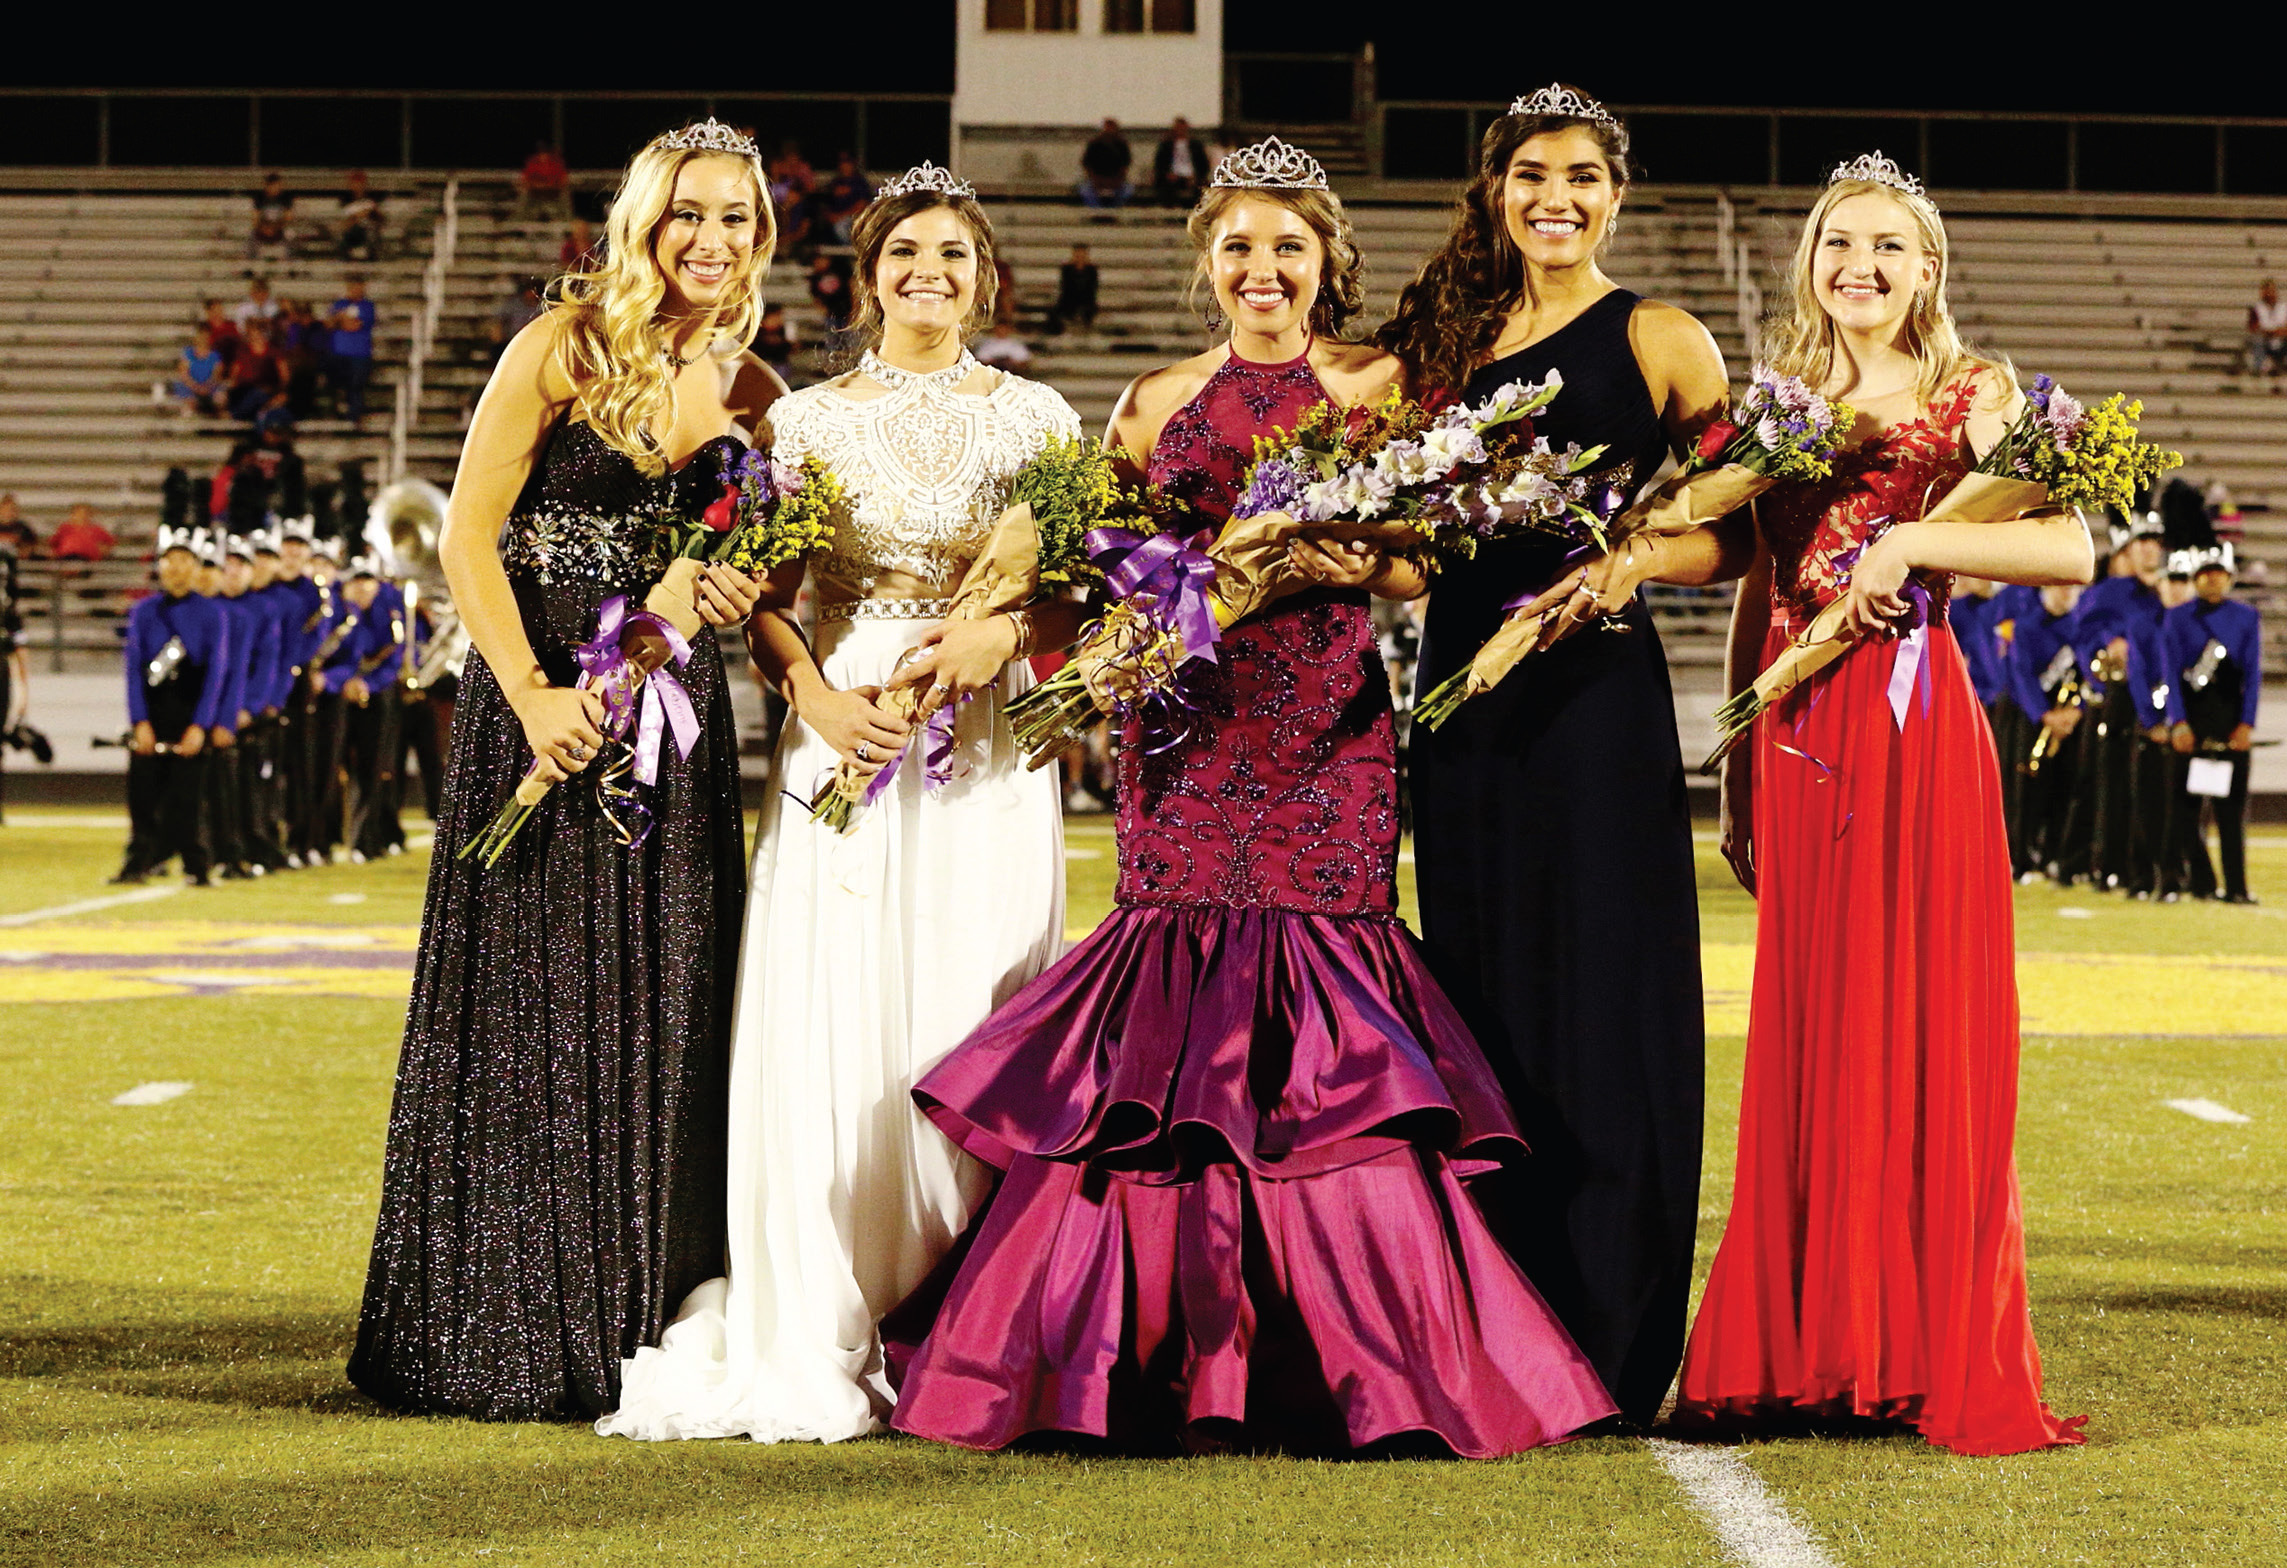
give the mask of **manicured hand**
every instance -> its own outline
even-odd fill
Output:
[[[910,733],[910,726],[897,715],[878,705],[882,687],[865,686],[845,690],[824,690],[800,705],[797,715],[847,763],[868,778],[901,751]]]
[[[1866,548],[1851,571],[1851,580],[1847,593],[1846,626],[1855,637],[1862,638],[1889,634],[1896,620],[1908,613],[1909,606],[1901,593],[1909,568],[1902,550],[1892,545],[1896,535],[1886,535]]]
[[[710,626],[740,625],[747,619],[762,591],[762,579],[715,562],[702,568],[694,582],[694,604],[703,621]]]
[[[1382,550],[1370,541],[1358,540],[1343,542],[1322,538],[1298,538],[1289,544],[1289,560],[1294,569],[1310,581],[1327,587],[1362,588],[1371,583],[1383,571],[1384,559]]]
[[[919,717],[925,720],[948,702],[962,700],[993,685],[1015,652],[1019,640],[1015,622],[1009,616],[999,615],[947,620],[930,627],[887,683],[888,690],[909,686],[921,688]]]
[[[525,690],[512,704],[544,781],[552,783],[583,770],[597,755],[603,743],[600,727],[604,716],[603,700],[597,692],[576,688],[541,686]]]

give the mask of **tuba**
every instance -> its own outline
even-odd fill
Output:
[[[429,637],[414,658],[409,635],[405,682],[412,690],[425,690],[446,674],[459,675],[470,641],[452,604],[437,548],[448,500],[445,492],[427,481],[411,478],[389,484],[373,500],[365,532],[366,543],[381,555],[391,576],[406,584],[408,630],[415,626],[414,610],[426,607],[432,623]]]

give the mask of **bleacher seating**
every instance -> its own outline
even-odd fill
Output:
[[[224,454],[234,426],[185,419],[151,402],[151,383],[166,379],[201,298],[238,299],[250,264],[271,275],[275,294],[331,294],[345,267],[326,257],[257,265],[244,260],[245,194],[219,190],[0,194],[0,481],[44,530],[75,500],[93,501],[131,555],[148,546],[163,471],[177,463],[203,477]],[[2144,400],[2146,433],[2184,452],[2189,478],[2224,482],[2250,513],[2243,541],[2255,578],[2287,582],[2287,385],[2237,375],[2242,315],[2259,281],[2287,264],[2287,226],[2259,215],[2147,216],[2133,198],[2084,198],[2076,211],[2023,213],[1991,197],[1949,202],[1956,314],[1975,343],[2092,395],[2120,389]],[[1180,212],[1146,206],[1096,214],[1064,201],[991,201],[1000,252],[1016,270],[1019,323],[1037,353],[1031,372],[1061,390],[1096,429],[1135,374],[1207,346],[1210,335],[1184,302],[1193,266]],[[468,182],[460,188],[456,246],[406,459],[411,472],[449,484],[466,406],[487,372],[470,357],[510,278],[553,271],[561,232],[509,219],[509,188]],[[1720,197],[1704,188],[1638,188],[1605,261],[1617,281],[1690,310],[1709,326],[1736,374],[1747,369],[1739,293],[1719,263]],[[401,377],[443,181],[391,192],[389,251],[364,270],[380,307],[379,362],[365,433],[321,420],[303,425],[299,444],[314,474],[355,455],[383,476],[391,385]],[[1368,264],[1369,322],[1379,320],[1444,231],[1450,208],[1429,189],[1361,186],[1350,206]],[[1809,192],[1731,193],[1734,219],[1765,295],[1776,303]],[[1663,594],[1659,608],[1676,662],[1704,666],[1718,661],[1727,594]],[[1076,243],[1088,244],[1102,272],[1100,312],[1093,331],[1048,332],[1058,269]],[[767,286],[806,343],[823,329],[798,266],[782,261]],[[2287,669],[2287,613],[2273,613],[2272,665]]]

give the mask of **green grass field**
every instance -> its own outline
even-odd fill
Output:
[[[0,842],[0,1562],[74,1565],[707,1562],[830,1564],[1701,1564],[1722,1561],[1715,1534],[1643,1444],[1604,1438],[1491,1464],[1230,1458],[1181,1462],[972,1455],[897,1437],[822,1448],[607,1442],[578,1427],[491,1426],[388,1417],[343,1382],[377,1192],[380,1150],[425,853],[14,924],[7,918],[104,895],[122,834],[99,814],[20,810]],[[1954,1458],[1909,1439],[1767,1441],[1737,1451],[1838,1562],[1870,1565],[2287,1563],[2287,907],[2287,837],[2271,834],[2255,850],[2260,909],[2145,905],[2036,888],[2018,895],[2029,1016],[2020,1143],[2034,1299],[2054,1406],[2091,1416],[2088,1447],[1994,1461]],[[1702,1269],[1727,1208],[1752,907],[1701,845],[1712,1035]],[[1072,925],[1085,928],[1106,908],[1114,869],[1108,825],[1071,827]],[[114,1107],[112,1095],[153,1080],[196,1086],[165,1104]],[[2170,1098],[2209,1098],[2252,1119],[2211,1124],[2164,1106]]]

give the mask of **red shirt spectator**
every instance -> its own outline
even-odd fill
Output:
[[[54,558],[99,561],[105,559],[117,542],[115,536],[97,521],[92,506],[86,503],[73,505],[64,522],[59,525],[50,541],[49,552]]]

